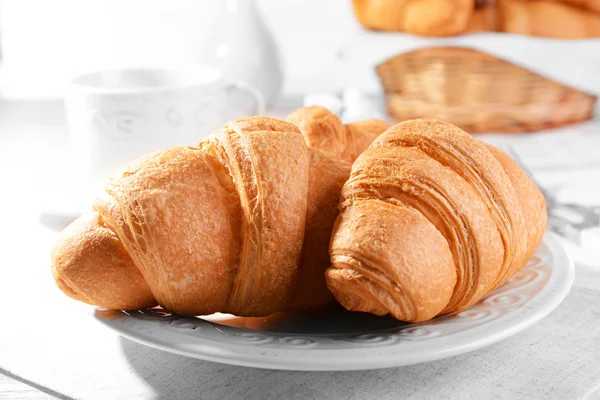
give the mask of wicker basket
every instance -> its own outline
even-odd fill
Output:
[[[557,83],[516,65],[483,52],[466,48],[443,47],[417,50],[396,56],[378,65],[377,70],[386,94],[388,112],[391,118],[399,121],[423,117],[437,118],[454,124],[472,133],[491,132],[521,132],[534,131],[586,120],[592,117],[596,97]]]

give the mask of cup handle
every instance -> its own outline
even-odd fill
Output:
[[[255,105],[255,110],[252,115],[263,115],[266,110],[265,100],[261,93],[255,88],[245,83],[241,82],[233,82],[225,85],[225,92],[227,97],[231,96],[237,91],[244,92],[248,94],[254,99]]]

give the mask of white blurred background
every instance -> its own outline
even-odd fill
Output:
[[[208,30],[217,10],[218,0],[85,0],[0,0],[0,96],[7,98],[59,98],[68,78],[83,72],[114,67],[174,64],[199,61],[199,53]],[[261,13],[280,49],[285,76],[283,95],[301,94],[315,90],[335,90],[339,84],[331,68],[336,52],[358,24],[352,14],[351,2],[347,0],[259,0],[258,5]],[[330,74],[332,79],[323,79],[323,74]]]

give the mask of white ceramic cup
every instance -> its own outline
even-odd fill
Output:
[[[191,68],[171,69],[129,69],[95,72],[77,77],[70,84],[65,97],[65,110],[78,171],[81,176],[94,186],[100,185],[117,169],[136,158],[158,150],[181,145],[196,145],[211,132],[230,119],[248,115],[261,115],[264,111],[264,102],[259,92],[241,83],[225,83],[219,70],[206,66],[200,66]]]

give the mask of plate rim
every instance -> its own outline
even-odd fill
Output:
[[[388,354],[375,357],[360,357],[361,353],[367,353],[375,347],[370,346],[338,349],[324,348],[263,348],[261,353],[256,353],[257,348],[247,344],[229,343],[225,346],[215,346],[215,340],[197,337],[192,350],[179,343],[166,342],[159,337],[142,335],[138,332],[131,332],[119,324],[110,323],[95,312],[101,308],[94,307],[93,317],[108,329],[130,340],[146,346],[177,355],[224,364],[267,369],[298,371],[344,371],[380,369],[411,365],[444,359],[474,351],[499,342],[527,329],[546,317],[562,303],[572,288],[575,275],[574,262],[554,233],[546,231],[542,243],[552,255],[553,272],[548,282],[530,301],[544,301],[536,307],[536,312],[527,314],[528,318],[512,321],[506,326],[501,325],[515,313],[504,315],[487,323],[467,329],[463,331],[425,341],[430,348],[417,352],[403,354],[397,351],[405,342],[387,344]],[[468,337],[481,330],[490,331],[490,326],[498,325],[502,327],[469,341]],[[440,347],[432,345],[431,340],[442,343],[452,341],[458,343]],[[268,353],[277,353],[282,356],[264,356]],[[318,357],[310,357],[309,354],[318,354]],[[418,342],[411,341],[416,348]],[[256,349],[249,353],[248,348]],[[289,356],[296,358],[291,361]]]

